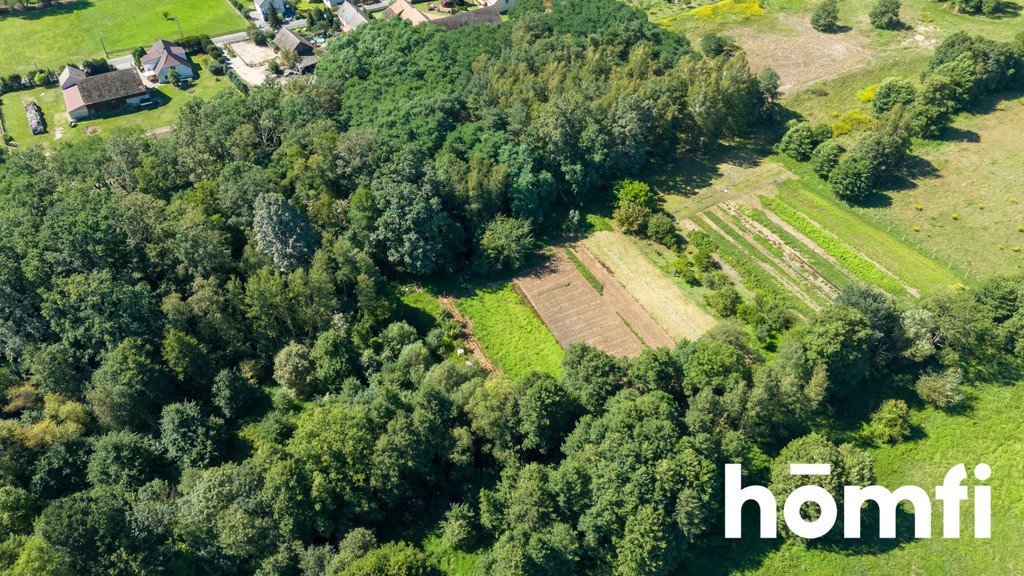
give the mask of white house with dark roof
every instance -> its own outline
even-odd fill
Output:
[[[507,12],[514,4],[514,0],[483,0],[483,4],[484,6],[496,8],[498,12],[503,14]]]
[[[272,6],[278,15],[284,18],[286,8],[284,0],[255,0],[255,4],[257,16],[260,21],[266,23]]]
[[[75,66],[67,66],[61,73],[59,76],[59,85],[62,90],[72,87],[81,79],[86,77],[86,73]]]
[[[172,70],[177,71],[180,79],[191,79],[194,75],[193,70],[185,50],[182,46],[163,40],[157,40],[148,52],[140,60],[141,64],[146,75],[154,78],[161,83],[169,83],[169,75]]]

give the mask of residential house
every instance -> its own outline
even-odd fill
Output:
[[[487,7],[478,9],[459,12],[453,15],[444,18],[430,21],[433,24],[438,25],[450,30],[454,30],[471,25],[489,25],[496,26],[502,24],[502,18],[497,8],[493,7]]]
[[[431,20],[427,15],[415,8],[406,0],[396,0],[381,15],[386,19],[400,18],[410,22],[415,26]]]
[[[514,0],[482,0],[483,5],[487,7],[492,7],[497,9],[499,13],[505,14],[514,4]]]
[[[185,50],[182,46],[163,40],[157,40],[148,52],[140,60],[145,74],[161,83],[168,83],[171,70],[177,71],[180,79],[191,79],[194,75],[193,70]]]
[[[283,18],[285,14],[286,6],[284,0],[255,0],[256,13],[258,20],[264,23],[268,22],[271,6],[275,10],[277,14]]]
[[[92,76],[87,76],[76,68],[69,66],[60,75],[63,96],[68,114],[72,120],[82,120],[98,114],[133,108],[142,104],[150,98],[138,72],[134,69],[118,70]]]
[[[309,56],[313,55],[314,49],[313,45],[306,39],[287,28],[281,28],[275,38],[273,43],[282,51],[287,51],[294,52],[300,56]]]
[[[300,73],[305,74],[313,71],[318,61],[318,57],[314,53],[314,47],[311,43],[301,36],[289,29],[282,28],[278,33],[274,41],[275,45],[283,52],[294,52],[298,57],[293,68]]]
[[[369,21],[368,16],[364,13],[362,9],[356,6],[347,0],[345,0],[338,5],[337,16],[341,24],[341,30],[346,33],[351,31]]]
[[[59,84],[61,89],[63,90],[75,85],[80,80],[86,77],[86,73],[80,69],[74,66],[67,66],[59,76]]]

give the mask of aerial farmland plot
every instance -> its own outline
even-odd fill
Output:
[[[665,273],[644,256],[633,240],[618,232],[599,231],[582,242],[586,249],[610,272],[669,335],[677,341],[683,339],[694,340],[715,325],[715,318],[692,298],[682,292],[668,277]]]
[[[672,348],[676,341],[640,305],[610,272],[593,257],[584,245],[580,244],[564,252],[555,250],[549,260],[528,275],[516,279],[515,284],[563,347],[578,342],[586,343],[616,356],[633,357],[650,347]],[[580,267],[590,272],[595,281],[586,278]]]

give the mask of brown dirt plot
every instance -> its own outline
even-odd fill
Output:
[[[807,17],[780,16],[781,34],[752,28],[741,28],[732,32],[743,48],[754,72],[770,66],[780,75],[780,89],[784,94],[821,80],[837,77],[866,63],[873,53],[868,47],[869,39],[853,30],[834,34],[821,33],[811,27]]]
[[[582,243],[603,267],[599,267],[622,285],[625,289],[674,341],[683,339],[694,340],[716,324],[714,318],[673,284],[668,277],[640,252],[631,239],[620,233],[603,231],[592,235]]]
[[[603,286],[600,293],[589,283],[564,253],[558,251],[541,267],[529,275],[517,279],[514,284],[547,326],[561,346],[566,347],[573,343],[583,342],[614,355],[632,357],[639,355],[646,347],[671,347],[675,342],[626,291],[618,281],[593,258],[585,248],[577,246],[573,252]]]

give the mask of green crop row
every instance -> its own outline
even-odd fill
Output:
[[[824,229],[816,225],[802,213],[779,199],[763,197],[761,202],[783,220],[807,237],[837,261],[852,274],[865,282],[895,295],[903,295],[907,292],[900,283]]]

